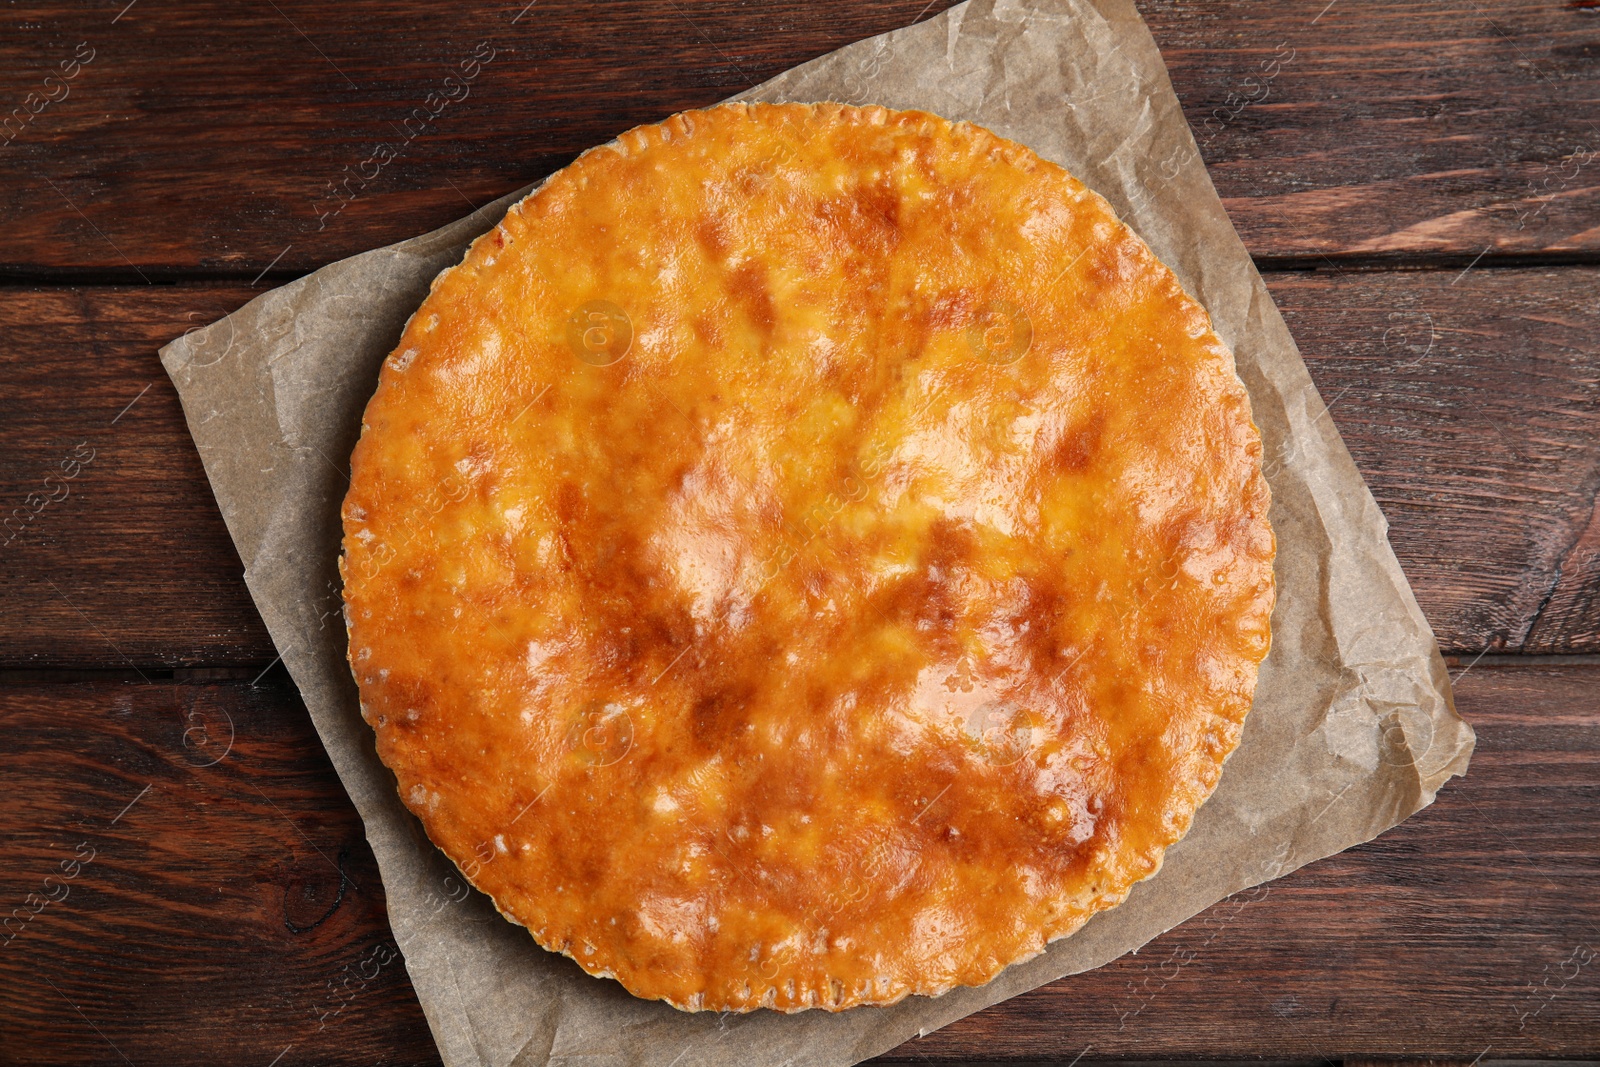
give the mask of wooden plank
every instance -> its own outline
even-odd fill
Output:
[[[773,0],[756,16],[738,0],[636,0],[456,8],[440,23],[433,7],[364,0],[332,5],[293,0],[265,7],[208,2],[69,9],[36,0],[7,8],[0,50],[0,148],[0,273],[115,272],[130,278],[199,271],[252,278],[265,267],[293,273],[428,230],[547,173],[635,124],[711,103],[843,44],[937,14],[948,0],[883,0],[875,5]],[[1214,178],[1251,252],[1268,260],[1409,253],[1469,259],[1482,252],[1592,255],[1600,245],[1600,133],[1591,105],[1600,82],[1593,15],[1556,0],[1335,0],[1303,0],[1267,7],[1244,0],[1141,0]]]
[[[1499,649],[1544,653],[1600,652],[1600,535],[1595,519],[1600,463],[1600,270],[1569,268],[1521,271],[1311,273],[1270,275],[1269,283],[1335,421],[1389,522],[1391,542],[1442,644],[1450,650]]]
[[[0,55],[0,100],[22,102],[83,41],[95,51],[62,100],[37,114],[0,156],[0,216],[9,237],[1,257],[9,268],[43,272],[97,266],[121,272],[226,271],[248,279],[269,265],[296,272],[436,227],[564,165],[579,153],[636,125],[724,98],[811,57],[948,7],[948,0],[900,0],[863,4],[778,0],[754,17],[742,3],[664,0],[458,7],[441,21],[436,5],[357,0],[340,6],[293,0],[252,9],[211,0],[195,4],[136,6],[113,25],[110,13],[35,3],[9,9]]]
[[[1139,4],[1161,48],[1217,188],[1248,247],[1256,256],[1319,260],[1325,256],[1460,256],[1463,264],[1482,253],[1592,254],[1600,244],[1600,115],[1592,105],[1600,84],[1600,32],[1589,4],[1536,0],[1398,0],[1314,0],[1265,6],[1245,0],[1148,0]]]
[[[1338,424],[1391,523],[1391,540],[1445,649],[1470,655],[1487,648],[1543,653],[1600,652],[1600,551],[1595,514],[1600,457],[1600,269],[1488,270],[1466,272],[1292,273],[1271,275],[1270,283]],[[12,523],[0,546],[0,666],[177,665],[267,664],[276,656],[242,585],[240,565],[215,508],[173,391],[154,354],[163,341],[243,303],[254,291],[243,287],[157,286],[145,288],[0,290],[0,330],[12,341],[11,358],[0,364],[0,498]],[[94,450],[94,460],[62,489],[61,466],[81,444]],[[23,525],[29,492],[65,496]]]
[[[9,339],[8,357],[0,367],[0,662],[8,665],[149,666],[270,662],[276,655],[242,580],[243,569],[214,501],[172,386],[156,356],[158,347],[190,328],[211,322],[250,299],[250,289],[192,286],[121,289],[0,290],[0,334]]]
[[[0,776],[13,787],[0,815],[0,881],[12,907],[41,908],[0,951],[0,1041],[9,1064],[238,1063],[311,1063],[433,1062],[423,1021],[398,961],[380,963],[388,937],[381,889],[357,820],[311,732],[295,693],[275,674],[257,688],[236,680],[0,685]],[[1594,699],[1600,667],[1475,667],[1458,681],[1458,702],[1481,736],[1468,778],[1449,785],[1435,805],[1379,839],[1222,903],[1109,967],[1060,981],[901,1047],[890,1060],[1066,1062],[1199,1056],[1309,1061],[1365,1055],[1495,1060],[1600,1056],[1600,899],[1590,889],[1600,875],[1600,711]],[[69,877],[63,860],[94,854]]]
[[[11,920],[0,934],[0,1057],[6,1064],[244,1063],[267,1064],[292,1045],[279,1067],[333,1059],[341,1063],[428,1062],[437,1056],[388,930],[382,885],[361,825],[285,675],[256,688],[244,683],[111,682],[70,685],[0,685],[0,719],[8,739],[0,761],[10,800],[0,811],[0,913]]]

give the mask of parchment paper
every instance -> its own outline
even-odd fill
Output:
[[[526,190],[433,233],[345,260],[262,296],[228,317],[161,350],[261,614],[363,819],[383,876],[393,932],[446,1063],[451,1067],[562,1062],[668,1066],[847,1065],[1055,978],[1105,964],[1230,894],[1371,838],[1431,801],[1443,781],[1466,770],[1474,735],[1455,714],[1438,648],[1386,540],[1386,524],[1354,467],[1280,317],[1212,188],[1153,41],[1129,0],[972,0],[926,22],[836,51],[743,94],[742,99],[874,103],[975,121],[1058,162],[1102,194],[1199,298],[1234,351],[1264,437],[1279,551],[1273,641],[1242,741],[1211,798],[1157,876],[1137,886],[1126,903],[985,986],[844,1013],[692,1015],[630,997],[616,983],[591,978],[498,916],[484,897],[466,890],[399,801],[392,776],[377,760],[347,665],[335,565],[348,460],[381,363],[435,277]]]

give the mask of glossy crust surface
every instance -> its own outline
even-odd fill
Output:
[[[342,563],[353,669],[380,754],[433,841],[540,943],[643,996],[693,1010],[845,1008],[984,982],[1121,900],[1186,830],[1238,740],[1269,639],[1274,545],[1249,398],[1203,310],[1095,193],[1021,146],[929,114],[829,105],[734,105],[679,115],[585,154],[517,206],[434,286],[384,367],[353,458]]]

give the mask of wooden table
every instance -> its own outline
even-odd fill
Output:
[[[390,962],[383,889],[356,818],[261,625],[155,349],[288,278],[459,217],[637,123],[710,103],[847,42],[932,16],[946,0],[718,2],[659,0],[482,5],[122,0],[68,6],[20,0],[0,16],[0,498],[10,523],[0,535],[1,913],[16,907],[0,947],[0,1064],[433,1063],[437,1056],[402,966]],[[1338,425],[1390,521],[1393,544],[1455,670],[1459,707],[1481,736],[1470,776],[1383,838],[1226,902],[1107,968],[1058,982],[905,1045],[889,1058],[946,1062],[1210,1059],[1316,1061],[1401,1057],[1484,1062],[1600,1055],[1600,519],[1600,5],[1594,0],[1141,1],[1222,197],[1286,317]],[[463,100],[405,126],[481,41],[493,50]],[[380,142],[401,148],[395,160],[363,167]]]

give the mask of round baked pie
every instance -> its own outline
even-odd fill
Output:
[[[821,105],[732,105],[677,115],[586,153],[517,205],[434,285],[384,366],[353,457],[342,561],[352,667],[380,755],[431,838],[504,915],[593,974],[688,1010],[848,1008],[984,982],[1122,900],[1185,832],[1238,740],[1269,639],[1274,545],[1249,398],[1204,311],[1099,197],[1059,167],[981,128],[917,112]]]

